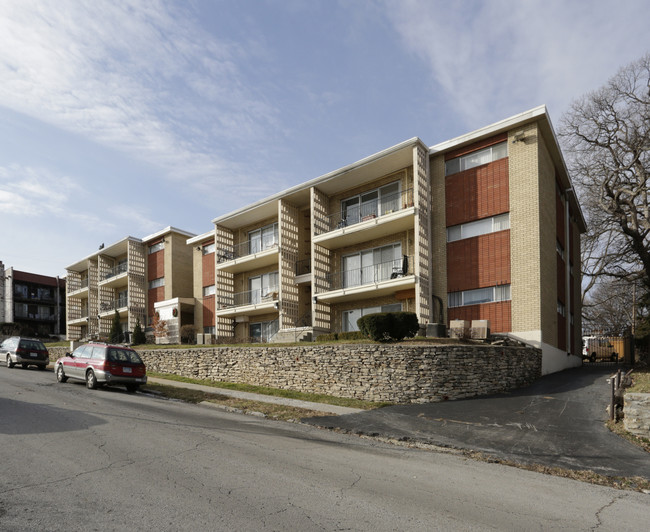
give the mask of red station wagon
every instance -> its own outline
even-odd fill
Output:
[[[128,392],[135,392],[141,384],[147,384],[146,368],[136,351],[127,347],[102,343],[90,343],[79,347],[73,353],[61,358],[56,361],[54,370],[58,382],[63,383],[69,379],[85,381],[87,388],[95,389],[100,385],[125,385]]]

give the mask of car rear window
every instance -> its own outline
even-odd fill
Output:
[[[138,364],[143,362],[142,361],[136,352],[131,350],[112,348],[108,350],[108,355],[107,359],[112,362],[122,362]]]
[[[31,340],[21,340],[20,343],[19,347],[23,349],[30,350],[40,350],[42,351],[46,349],[43,343],[39,341]]]

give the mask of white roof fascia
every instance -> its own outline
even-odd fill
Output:
[[[147,242],[149,241],[165,235],[172,232],[177,233],[183,236],[192,237],[196,236],[195,234],[176,228],[172,226],[167,226],[167,227],[153,234],[147,236],[142,239],[143,242]]]
[[[78,261],[65,268],[67,270],[71,270],[76,271],[73,267],[79,267],[85,262],[91,259],[107,252],[112,248],[120,245],[127,241],[134,241],[142,244],[142,240],[131,236],[127,236],[118,241],[115,242],[98,250]]]
[[[215,234],[215,230],[213,228],[212,230],[188,239],[186,240],[187,245],[191,245],[199,243],[210,238],[214,238]]]
[[[521,123],[533,120],[545,115],[548,119],[548,115],[545,104],[540,106],[497,122],[474,131],[432,146],[429,150],[430,155],[434,155],[440,152],[448,150],[456,146],[470,142],[476,139],[492,135],[511,128]]]
[[[307,190],[313,187],[340,176],[353,170],[371,163],[393,153],[418,143],[422,145],[425,149],[429,149],[418,137],[414,137],[405,141],[369,156],[356,162],[308,181],[285,190],[242,208],[220,216],[212,220],[215,225],[234,216],[242,214],[274,201],[277,201],[286,196],[303,190]]]

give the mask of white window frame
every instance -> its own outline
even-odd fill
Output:
[[[384,312],[398,312],[402,310],[402,303],[393,303],[375,307],[368,307],[357,309],[351,309],[342,312],[342,332],[351,332],[358,331],[357,320],[361,317],[370,314]],[[353,316],[358,315],[356,318]]]
[[[511,285],[508,284],[494,286],[476,289],[453,292],[448,293],[448,308],[455,308],[465,306],[471,306],[481,304],[507,301],[511,299]]]
[[[215,243],[209,243],[211,244],[207,244],[202,247],[202,255],[206,255],[211,254],[215,252]]]
[[[395,268],[401,268],[403,259],[401,242],[394,243],[376,247],[345,255],[341,257],[342,284],[343,288],[368,284],[389,280]],[[393,258],[386,261],[379,260],[379,262],[375,263],[376,254],[382,255],[390,249],[391,247],[393,251]],[[381,265],[382,269],[377,276],[377,267]],[[349,267],[351,263],[356,266]]]
[[[207,297],[212,296],[216,294],[216,285],[212,285],[208,286],[204,286],[203,289],[203,297]]]
[[[148,254],[151,254],[164,250],[164,241],[162,241],[157,243],[150,246],[149,245]]]
[[[277,222],[275,222],[248,232],[249,250],[249,254],[259,253],[260,252],[275,247],[279,246],[279,226]]]
[[[488,164],[497,160],[508,157],[508,149],[507,140],[482,149],[471,152],[455,158],[450,159],[445,162],[445,176],[451,175],[483,165]]]
[[[165,286],[165,277],[161,277],[156,279],[149,281],[148,286],[149,284],[149,289],[152,289]]]
[[[368,217],[376,217],[396,211],[400,209],[401,185],[401,181],[397,180],[377,188],[365,191],[359,194],[343,199],[340,204],[341,212],[341,219],[346,221],[348,225],[357,223]],[[397,192],[389,190],[397,185]]]
[[[483,235],[510,229],[510,223],[509,212],[494,216],[453,226],[447,227],[447,242],[453,242],[464,239]],[[483,229],[479,229],[483,226]]]
[[[250,304],[258,304],[270,293],[279,289],[279,271],[273,271],[249,278],[248,282],[250,298]],[[259,280],[260,288],[253,288],[254,283]]]

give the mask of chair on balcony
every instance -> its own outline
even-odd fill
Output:
[[[393,271],[390,278],[393,279],[400,277],[406,276],[408,272],[408,256],[404,255],[402,260],[402,264],[401,267],[393,267]]]

